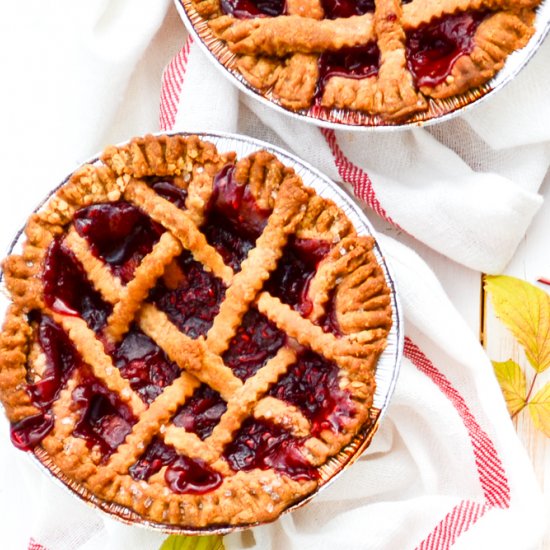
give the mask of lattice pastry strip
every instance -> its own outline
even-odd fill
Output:
[[[106,336],[115,342],[126,333],[139,308],[158,278],[162,275],[166,266],[182,251],[180,244],[170,233],[164,233],[160,238],[159,242],[155,245],[151,253],[146,256],[135,272],[134,277],[125,287],[122,296],[116,303],[112,313],[107,322]]]
[[[231,0],[226,2],[193,0],[192,5],[207,23],[211,33],[227,47],[212,49],[224,59],[226,49],[236,56],[233,66],[257,89],[272,96],[289,110],[307,109],[313,106],[358,111],[389,120],[399,120],[429,109],[431,98],[444,99],[453,97],[485,83],[500,70],[509,54],[525,45],[533,33],[534,11],[541,0],[446,0],[439,2],[428,0],[378,0],[374,2],[297,0],[279,4]]]
[[[234,393],[240,389],[242,385],[241,381],[235,377],[232,371],[224,365],[220,356],[211,352],[204,344],[202,339],[195,341],[180,332],[174,324],[170,322],[165,314],[149,304],[145,304],[140,313],[139,323],[143,331],[154,340],[166,353],[170,359],[181,365],[185,365],[186,353],[185,349],[201,349],[201,361],[195,365],[186,365],[187,369],[200,380],[220,393],[224,399],[229,400]]]
[[[195,378],[184,373],[178,378],[155,399],[141,417],[137,424],[133,426],[132,431],[126,438],[124,443],[120,446],[110,460],[106,468],[111,469],[118,473],[127,473],[128,469],[134,464],[156,433],[158,433],[161,425],[166,425],[178,407],[184,403],[186,398],[190,397],[199,384]]]
[[[372,252],[373,240],[357,237],[349,221],[336,206],[305,189],[297,176],[266,151],[235,162],[232,154],[218,155],[212,146],[192,138],[147,136],[121,148],[108,148],[102,158],[108,166],[87,167],[77,172],[27,228],[28,241],[21,256],[12,256],[5,265],[8,287],[15,298],[0,341],[0,395],[12,421],[14,442],[49,455],[52,464],[98,498],[125,506],[148,520],[197,527],[215,524],[244,524],[271,518],[317,487],[318,467],[347,444],[368,420],[374,387],[373,370],[391,323],[389,292]]]
[[[204,236],[198,229],[186,212],[177,208],[168,201],[161,198],[144,183],[132,180],[126,188],[125,193],[125,198],[145,210],[151,218],[161,224],[179,239],[184,248],[192,251],[194,258],[199,262],[206,266],[217,276],[225,282],[229,281],[232,274],[221,258],[207,242]]]
[[[149,304],[144,304],[141,313],[140,327],[163,349],[172,360],[179,364],[186,364],[187,369],[204,383],[217,391],[227,402],[243,389],[242,383],[223,362],[220,356],[212,353],[206,346],[203,350],[202,362],[199,369],[195,369],[179,357],[179,350],[187,345],[196,345],[196,341],[192,343],[190,339],[179,332],[175,326],[167,319],[166,315]],[[304,423],[309,424],[299,412],[273,398],[265,398],[259,401],[254,412],[259,417],[269,418],[278,423],[285,425],[285,419],[289,414],[294,421],[297,432],[304,436]],[[275,357],[260,372],[267,372],[276,380],[296,355],[291,348],[286,346],[281,348]],[[142,319],[148,319],[145,324]],[[267,404],[261,404],[264,400]]]
[[[92,368],[93,374],[99,379],[104,382],[108,389],[119,395],[121,399],[129,404],[134,414],[139,415],[146,409],[143,402],[132,390],[127,380],[122,377],[112,362],[110,357],[105,352],[102,343],[96,339],[94,332],[89,329],[85,321],[76,317],[61,315],[55,312],[50,312],[51,317],[63,328],[70,338],[83,361]]]
[[[304,191],[295,185],[295,181],[286,180],[281,187],[277,196],[273,212],[269,217],[266,227],[242,264],[242,270],[234,277],[226,293],[226,297],[220,307],[220,313],[216,317],[207,335],[207,346],[214,353],[218,354],[225,351],[229,342],[249,305],[254,299],[271,272],[275,269],[278,260],[289,235],[293,233],[304,211],[304,206],[307,196]]]

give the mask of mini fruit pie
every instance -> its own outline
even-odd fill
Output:
[[[11,438],[16,447],[33,452],[53,471],[93,494],[96,499],[123,507],[148,521],[194,528],[224,525],[243,525],[275,519],[284,509],[315,491],[326,463],[368,425],[375,384],[374,371],[392,322],[390,295],[383,272],[373,252],[373,238],[359,236],[339,207],[305,187],[298,176],[271,154],[261,150],[240,160],[193,135],[139,137],[123,146],[106,148],[98,162],[81,167],[27,223],[22,251],[4,261],[5,284],[12,297],[0,341],[0,396],[11,425]]]
[[[235,67],[251,86],[262,92],[270,90],[276,100],[285,108],[296,111],[316,105],[331,109],[346,109],[359,111],[388,120],[397,120],[428,109],[428,100],[450,98],[486,83],[499,71],[510,53],[525,46],[534,31],[535,9],[542,0],[215,0],[191,0],[199,17],[206,21],[214,37],[222,42],[235,57]]]

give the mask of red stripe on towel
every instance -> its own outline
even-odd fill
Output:
[[[47,550],[46,547],[45,547],[38,543],[31,537],[28,544],[28,550]]]
[[[322,128],[321,131],[326,140],[333,155],[336,167],[340,176],[344,182],[349,183],[353,185],[355,194],[361,199],[383,219],[395,226],[399,227],[386,212],[380,203],[374,191],[371,179],[365,171],[350,161],[343,152],[338,144],[335,132],[332,130]]]
[[[417,368],[431,379],[454,406],[468,433],[471,443],[478,474],[479,481],[485,497],[485,502],[481,503],[466,500],[457,505],[434,529],[422,543],[418,546],[418,550],[439,550],[449,548],[460,534],[464,532],[480,518],[488,510],[495,507],[500,508],[508,508],[510,504],[510,489],[504,469],[493,442],[479,424],[462,396],[452,385],[445,375],[441,373],[410,338],[406,337],[405,342],[404,354]]]
[[[417,550],[447,550],[456,542],[457,538],[479,519],[484,515],[489,506],[471,501],[465,500],[452,509],[441,521],[421,544],[417,548]]]
[[[175,121],[187,63],[190,49],[193,42],[192,36],[189,36],[184,46],[180,51],[167,66],[163,73],[161,90],[160,103],[159,123],[161,130],[165,131],[173,129]]]

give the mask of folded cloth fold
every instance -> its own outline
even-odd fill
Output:
[[[423,260],[409,248],[387,237],[378,237],[397,281],[406,318],[405,356],[395,394],[380,429],[364,456],[307,506],[274,523],[224,538],[227,549],[420,548],[537,548],[545,526],[541,496],[531,466],[515,434],[486,355]],[[550,87],[550,44],[548,40],[519,78],[494,98],[457,119],[436,126],[397,133],[360,133],[325,130],[285,117],[237,91],[206,58],[198,46],[189,41],[168,65],[162,79],[160,123],[163,130],[220,131],[244,133],[290,150],[338,182],[347,182],[370,208],[368,216],[382,218],[432,248],[473,269],[498,273],[510,258],[542,201],[538,191],[550,163],[550,106],[545,95]],[[10,84],[9,100],[13,132],[8,177],[22,185],[3,186],[0,194],[5,223],[4,247],[18,223],[63,173],[107,142],[158,129],[153,121],[161,81],[151,77],[184,33],[168,0],[156,4],[102,1],[85,13],[75,7],[42,18],[49,8],[44,3],[32,2],[31,19],[46,33],[21,44],[20,57],[12,62],[18,85]],[[159,548],[165,535],[123,525],[82,504],[40,473],[9,444],[7,422],[0,422],[0,513],[12,548],[80,549]],[[40,133],[39,165],[24,178],[19,167],[28,163],[28,132],[34,122]],[[30,96],[35,80],[70,84],[74,91]],[[64,56],[65,42],[60,38],[49,43],[37,38],[55,35],[70,20],[70,56]],[[32,57],[40,44],[59,61],[43,67]],[[21,21],[11,12],[7,18],[0,15],[0,26]],[[8,52],[7,35],[0,32],[0,42]],[[34,63],[30,71],[20,66],[21,62]]]

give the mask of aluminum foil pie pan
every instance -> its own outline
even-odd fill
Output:
[[[398,376],[403,350],[404,334],[402,314],[395,282],[380,245],[376,241],[374,252],[383,271],[390,291],[393,317],[392,327],[387,337],[387,346],[379,359],[375,376],[376,386],[373,403],[368,421],[350,443],[321,467],[319,485],[314,492],[286,509],[283,513],[292,511],[306,504],[356,461],[369,445],[378,428],[391,399]],[[288,152],[264,142],[249,137],[227,134],[197,133],[201,139],[212,142],[220,153],[234,151],[241,158],[261,149],[267,150],[279,158],[282,163],[293,168],[307,186],[311,187],[321,196],[332,200],[345,212],[359,235],[371,235],[376,238],[374,230],[364,213],[351,197],[331,180],[313,167]],[[88,504],[128,524],[171,534],[225,534],[259,525],[259,523],[241,526],[219,525],[214,527],[197,529],[158,523],[146,520],[131,510],[121,505],[100,499],[85,488],[67,477],[51,460],[45,450],[37,447],[31,452],[26,452],[25,456],[56,483]],[[0,272],[0,315],[2,319],[10,301]],[[19,252],[24,240],[23,227],[17,233],[8,250],[8,255]],[[35,211],[39,210],[59,188],[65,184],[71,176],[72,172],[38,205]],[[98,163],[98,154],[82,164]]]
[[[512,53],[507,59],[504,66],[490,81],[479,87],[446,99],[429,99],[427,111],[416,114],[402,121],[384,121],[381,117],[347,109],[329,109],[316,106],[298,111],[293,111],[284,107],[270,91],[264,92],[252,86],[240,73],[236,67],[236,57],[223,42],[214,36],[206,22],[196,11],[191,0],[174,0],[177,9],[187,29],[208,57],[221,72],[227,78],[247,95],[276,110],[295,119],[326,128],[361,131],[368,130],[399,130],[430,125],[448,120],[462,114],[470,107],[478,104],[490,97],[515,78],[536,52],[545,38],[550,28],[550,0],[543,0],[536,11],[535,32],[525,47]]]

